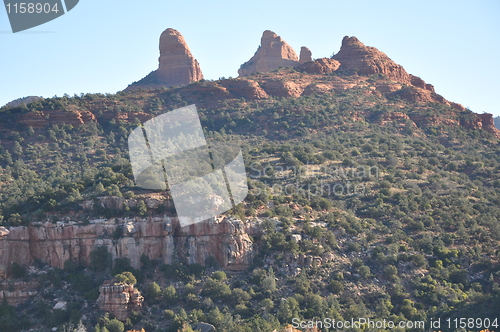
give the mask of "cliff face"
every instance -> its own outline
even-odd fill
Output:
[[[176,258],[192,263],[204,264],[207,257],[213,256],[221,266],[230,270],[247,268],[253,259],[253,245],[248,235],[246,226],[241,221],[233,219],[211,220],[196,224],[196,227],[180,228],[177,219],[166,217],[150,220],[97,220],[88,225],[65,223],[54,224],[48,223],[24,227],[13,227],[0,233],[0,276],[8,276],[13,262],[23,265],[30,265],[37,259],[57,268],[64,268],[64,262],[69,259],[75,263],[87,265],[90,261],[90,254],[96,246],[106,246],[113,258],[129,258],[135,268],[140,268],[140,258],[143,253],[151,259],[160,260],[166,264],[172,264]],[[115,236],[117,228],[122,228],[123,236],[119,238]]]

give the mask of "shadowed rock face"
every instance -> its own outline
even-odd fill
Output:
[[[341,63],[339,70],[354,71],[358,72],[361,75],[383,74],[393,81],[410,85],[411,81],[410,75],[406,72],[404,68],[393,61],[384,53],[373,47],[367,47],[355,37],[351,37],[345,36],[343,39],[341,49],[333,58]]]
[[[160,51],[159,63],[159,67],[157,71],[157,77],[160,83],[162,83],[166,86],[183,85],[198,81],[203,79],[203,74],[197,61],[192,55],[186,42],[181,34],[176,30],[170,28],[167,29],[161,34],[159,47]]]
[[[282,38],[270,30],[265,30],[261,39],[261,44],[253,57],[241,66],[238,72],[240,76],[246,76],[256,72],[269,72],[282,66],[284,67],[291,66],[295,67],[299,65],[299,59],[296,53],[291,46],[286,43]]]

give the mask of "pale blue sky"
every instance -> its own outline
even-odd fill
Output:
[[[16,98],[31,95],[38,95],[46,97],[98,92],[113,93],[123,89],[132,82],[140,79],[157,67],[159,34],[167,28],[175,28],[183,34],[194,56],[198,59],[206,79],[236,76],[239,66],[254,54],[264,30],[271,29],[281,36],[298,52],[301,46],[310,47],[314,58],[326,57],[338,52],[343,35],[355,36],[367,45],[376,47],[413,74],[434,85],[437,92],[452,101],[460,103],[478,113],[488,112],[500,116],[500,108],[496,99],[499,94],[500,60],[500,2],[496,0],[462,1],[390,1],[386,0],[322,1],[266,1],[256,0],[249,2],[227,1],[156,1],[80,0],[79,4],[67,14],[53,21],[23,32],[12,34],[4,8],[0,8],[0,106]]]

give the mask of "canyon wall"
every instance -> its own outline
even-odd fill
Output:
[[[180,227],[176,218],[164,217],[163,218],[94,220],[88,225],[77,224],[73,222],[43,223],[21,227],[0,228],[0,276],[8,277],[13,262],[23,265],[30,265],[37,259],[54,267],[63,268],[65,260],[70,260],[77,264],[89,265],[91,251],[98,246],[106,246],[113,258],[129,258],[134,268],[140,268],[140,259],[143,254],[154,260],[159,260],[166,264],[170,264],[176,261],[204,264],[207,257],[214,257],[220,266],[230,270],[239,270],[247,268],[252,262],[254,252],[253,245],[248,233],[254,229],[240,220],[228,218],[208,220],[189,227]]]

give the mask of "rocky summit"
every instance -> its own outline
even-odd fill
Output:
[[[159,63],[159,68],[141,80],[130,85],[128,89],[133,89],[139,87],[146,87],[163,86],[167,87],[174,86],[179,86],[202,80],[203,76],[200,66],[197,60],[193,57],[185,40],[181,33],[175,29],[169,28],[164,31],[160,37],[159,48],[160,52]]]
[[[247,76],[256,72],[269,72],[280,67],[286,67],[288,66],[295,67],[299,65],[299,59],[293,48],[282,39],[282,38],[272,31],[266,30],[263,34],[261,40],[261,44],[252,58],[241,66],[238,72],[240,76]]]
[[[341,63],[340,70],[351,71],[355,71],[362,75],[384,74],[391,80],[402,83],[410,84],[410,77],[403,67],[397,64],[393,61],[384,53],[373,47],[367,47],[355,37],[351,37],[345,36],[342,41],[342,45],[340,50],[333,58]]]

